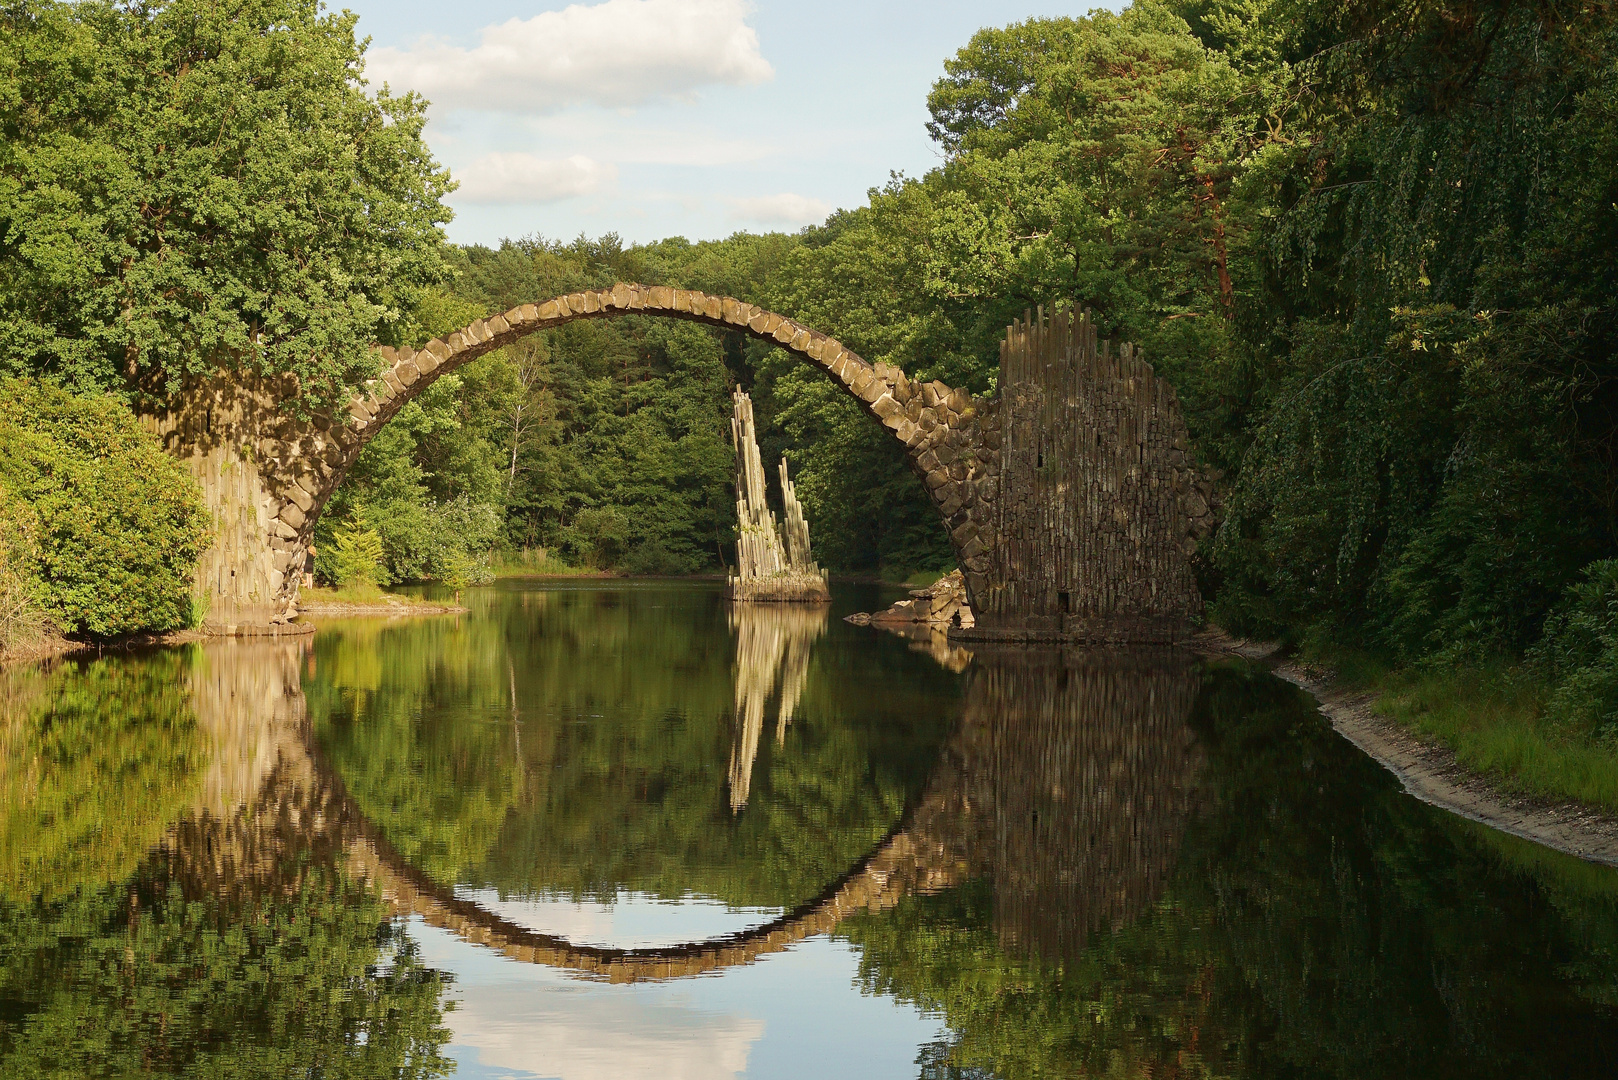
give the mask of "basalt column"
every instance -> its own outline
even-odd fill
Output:
[[[1041,312],[1008,328],[1001,355],[1000,396],[985,423],[992,426],[981,453],[992,455],[993,494],[973,506],[978,538],[988,550],[966,569],[976,626],[951,633],[967,640],[1129,642],[1170,642],[1184,638],[1202,605],[1190,558],[1213,524],[1212,487],[1196,472],[1176,394],[1131,345],[1100,341],[1089,317],[1065,311],[1047,317]]]
[[[737,459],[738,567],[727,583],[727,595],[736,601],[829,602],[829,592],[825,577],[811,557],[808,527],[782,459],[781,475],[786,514],[787,544],[783,544],[774,515],[766,501],[766,476],[757,442],[750,397],[738,388],[734,393],[733,438]]]
[[[279,634],[300,629],[286,625],[296,614],[297,587],[316,515],[358,445],[348,433],[297,419],[283,405],[293,388],[243,373],[193,385],[175,399],[168,411],[143,417],[144,422],[197,479],[214,528],[214,544],[200,557],[193,584],[193,597],[208,631],[231,635]]]

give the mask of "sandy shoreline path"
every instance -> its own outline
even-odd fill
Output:
[[[1275,657],[1275,645],[1237,640],[1214,630],[1197,637],[1198,650],[1211,655],[1230,655],[1268,664],[1276,675],[1312,694],[1334,729],[1398,777],[1407,793],[1425,802],[1499,830],[1592,862],[1618,866],[1618,816],[1574,802],[1557,803],[1519,797],[1499,791],[1488,779],[1460,765],[1449,748],[1421,741],[1394,721],[1374,712],[1375,693],[1346,691],[1335,686],[1329,673]]]

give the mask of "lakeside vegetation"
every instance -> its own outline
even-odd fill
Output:
[[[370,343],[418,344],[496,309],[622,279],[740,296],[835,335],[866,357],[981,393],[994,388],[1000,328],[1031,304],[1084,303],[1105,332],[1134,340],[1179,390],[1202,465],[1223,475],[1227,518],[1197,557],[1211,618],[1232,630],[1339,657],[1358,650],[1385,668],[1385,709],[1527,790],[1610,800],[1618,726],[1618,364],[1618,10],[1610,3],[1389,0],[1143,0],[1120,14],[1029,20],[979,32],[949,60],[926,101],[942,164],[920,177],[895,175],[868,199],[796,234],[736,235],[721,241],[515,238],[494,247],[447,244],[449,178],[421,139],[427,103],[366,86],[353,16],[322,14],[313,0],[177,0],[134,7],[88,0],[27,5],[0,14],[0,363],[0,424],[0,631],[8,642],[49,622],[87,636],[187,624],[185,566],[206,538],[180,477],[114,408],[144,408],[188,379],[221,368],[298,376],[310,406],[339,401],[372,370]],[[719,573],[734,537],[727,393],[739,385],[753,396],[765,458],[789,457],[826,567],[898,578],[951,565],[943,531],[895,445],[844,396],[780,350],[707,328],[628,317],[546,331],[436,381],[369,445],[318,525],[319,576],[341,587],[483,582],[532,549],[571,569],[650,574]],[[76,433],[36,426],[34,402],[71,394],[131,459],[115,469]]]

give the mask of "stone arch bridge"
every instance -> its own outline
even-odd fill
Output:
[[[524,336],[577,320],[636,315],[682,319],[772,342],[818,368],[896,439],[936,508],[963,572],[977,618],[976,637],[1015,640],[1165,640],[1181,637],[1201,606],[1189,556],[1213,523],[1212,488],[1195,471],[1175,392],[1127,344],[1114,351],[1084,318],[1042,314],[1008,328],[998,394],[981,398],[939,382],[918,383],[893,365],[869,363],[837,341],[808,326],[742,301],[687,290],[622,284],[512,308],[416,349],[379,349],[381,370],[340,414],[324,413],[300,421],[287,406],[298,396],[296,379],[227,375],[196,385],[148,423],[199,479],[216,522],[216,542],[199,564],[197,586],[209,629],[226,634],[275,633],[295,615],[299,581],[316,519],[365,444],[406,404],[439,377]]]

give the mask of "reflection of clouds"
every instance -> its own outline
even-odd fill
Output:
[[[470,901],[512,923],[580,945],[614,948],[655,948],[672,946],[740,933],[778,918],[783,912],[776,908],[733,907],[719,900],[691,895],[672,901],[641,893],[621,893],[610,903],[551,895],[501,899],[496,890],[462,888],[455,889],[456,898]]]
[[[719,1080],[744,1074],[753,1044],[763,1036],[765,1023],[749,1017],[715,1014],[687,1006],[568,992],[538,993],[506,984],[464,987],[458,1008],[445,1016],[457,1043],[475,1049],[479,1065],[560,1080],[640,1080]]]

